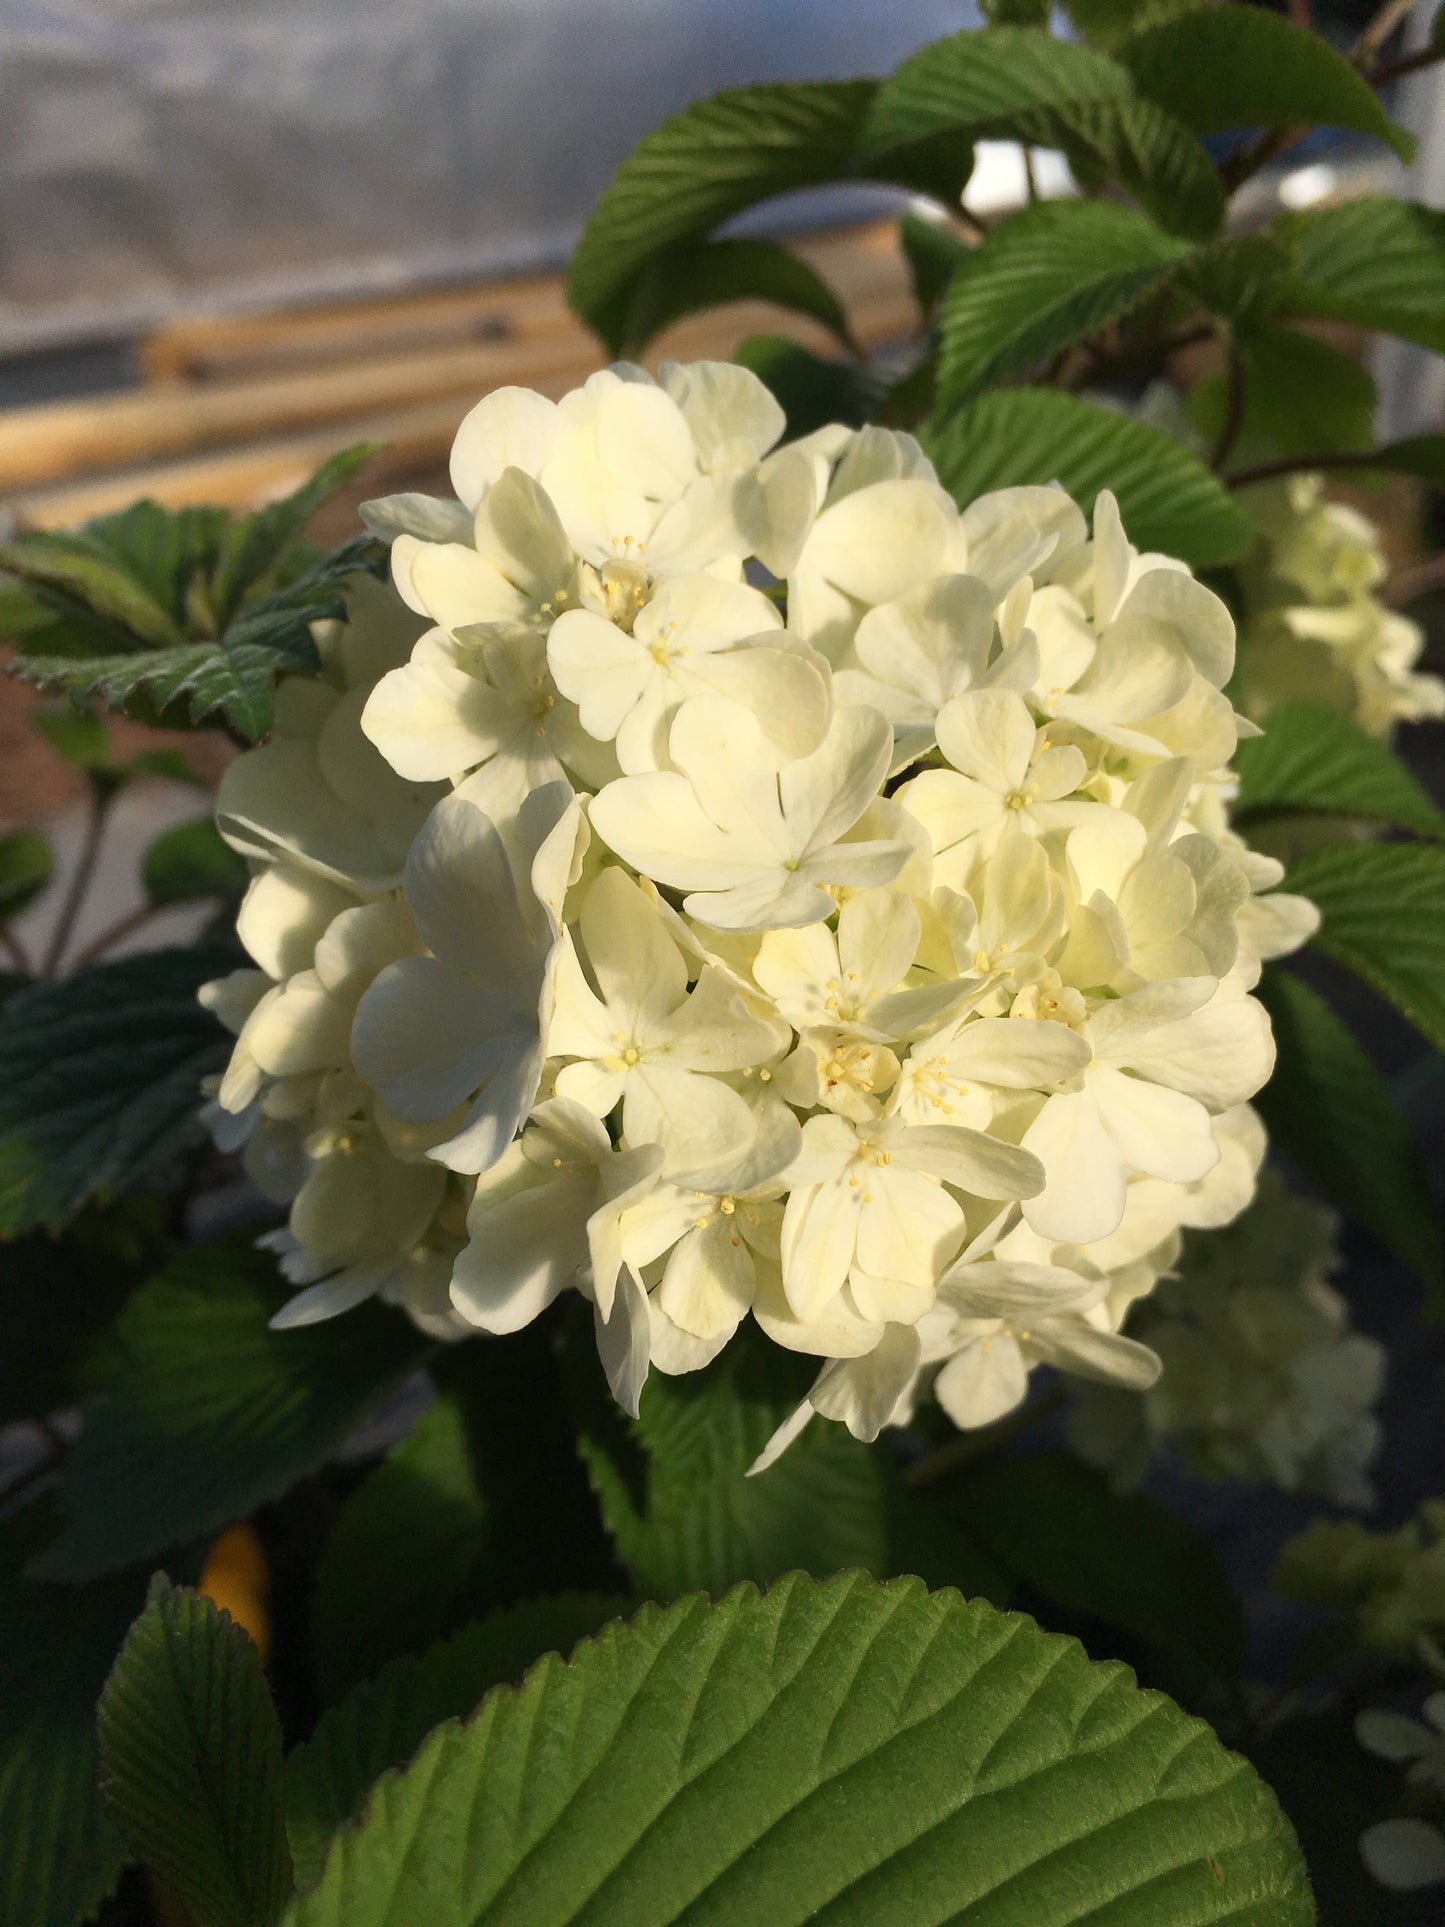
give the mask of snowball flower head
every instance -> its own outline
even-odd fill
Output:
[[[931,1394],[962,1427],[987,1424],[1023,1399],[1038,1365],[1138,1389],[1155,1381],[1157,1356],[1118,1326],[1177,1227],[1240,1210],[1254,1182],[1227,1123],[1270,1071],[1269,1023],[1248,992],[1265,942],[1284,948],[1290,915],[1244,917],[1274,880],[1230,830],[1218,799],[1237,726],[1222,688],[1234,660],[1229,613],[1178,561],[1136,551],[1107,492],[1087,519],[1059,488],[1005,489],[959,508],[909,436],[834,427],[784,447],[778,404],[740,367],[608,369],[559,402],[503,389],[470,412],[452,450],[453,502],[406,495],[367,506],[368,523],[391,540],[398,643],[281,690],[279,739],[239,760],[221,826],[257,866],[240,929],[255,964],[207,992],[238,1038],[215,1099],[217,1127],[291,1207],[281,1251],[298,1319],[323,1317],[376,1289],[440,1333],[515,1331],[569,1296],[589,1302],[603,1369],[631,1411],[649,1373],[701,1370],[751,1320],[770,1342],[818,1359],[818,1382],[771,1452],[819,1413],[871,1438]]]

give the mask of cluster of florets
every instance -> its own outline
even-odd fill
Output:
[[[925,1385],[962,1427],[988,1423],[1021,1401],[1036,1362],[1137,1387],[1153,1382],[1159,1359],[1118,1327],[1172,1257],[1178,1226],[1227,1222],[1251,1197],[1260,1145],[1246,1102],[1272,1067],[1270,1026],[1250,992],[1261,962],[1308,935],[1314,915],[1227,827],[1234,630],[1225,606],[1178,562],[1132,549],[1108,493],[1086,519],[1059,488],[1005,489],[959,510],[907,434],[835,427],[777,449],[784,418],[766,389],[740,367],[707,364],[601,372],[558,405],[520,389],[491,394],[464,421],[452,454],[453,503],[406,495],[370,505],[370,526],[390,537],[401,612],[358,601],[350,629],[325,641],[326,675],[282,687],[275,737],[231,769],[218,802],[222,831],[258,864],[239,930],[256,965],[209,993],[240,1034],[217,1103],[271,1195],[293,1199],[278,1249],[298,1292],[280,1322],[320,1319],[380,1291],[439,1333],[518,1330],[568,1290],[592,1301],[601,1356],[619,1401],[634,1411],[645,1374],[701,1368],[750,1316],[773,1341],[822,1361],[814,1390],[776,1445],[818,1410],[867,1437],[906,1416]]]
[[[1384,603],[1379,592],[1388,571],[1378,532],[1366,518],[1348,505],[1326,499],[1322,476],[1305,473],[1250,491],[1249,506],[1261,535],[1240,570],[1242,682],[1241,707],[1257,723],[1288,702],[1305,701],[1338,709],[1372,735],[1387,737],[1396,723],[1445,716],[1445,681],[1415,668],[1425,643],[1422,628]]]
[[[1331,1213],[1290,1193],[1267,1173],[1253,1202],[1229,1228],[1181,1239],[1182,1251],[1149,1297],[1133,1308],[1127,1328],[1164,1362],[1160,1381],[1140,1395],[1091,1385],[1070,1414],[1071,1437],[1078,1451],[1128,1485],[1138,1482],[1159,1452],[1175,1453],[1195,1473],[1208,1479],[1269,1480],[1286,1490],[1312,1493],[1341,1505],[1368,1506],[1373,1497],[1368,1474],[1381,1440],[1374,1409],[1383,1388],[1385,1353],[1379,1342],[1352,1329],[1347,1303],[1328,1281],[1339,1260]],[[1264,1153],[1263,1134],[1251,1117],[1249,1155],[1255,1161]]]
[[[1374,1532],[1355,1521],[1316,1520],[1283,1547],[1272,1576],[1274,1585],[1287,1599],[1352,1607],[1362,1640],[1369,1647],[1420,1663],[1438,1679],[1445,1679],[1445,1500],[1435,1499],[1424,1502],[1415,1519],[1398,1529]]]

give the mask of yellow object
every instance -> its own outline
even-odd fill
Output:
[[[257,1534],[249,1524],[241,1523],[228,1528],[211,1546],[200,1577],[198,1590],[228,1612],[254,1639],[263,1664],[268,1660],[270,1647],[269,1568]]]

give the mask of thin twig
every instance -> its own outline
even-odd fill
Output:
[[[1386,3],[1362,31],[1349,51],[1349,58],[1358,66],[1364,66],[1371,57],[1388,39],[1413,9],[1418,0],[1386,0]]]
[[[144,902],[129,912],[95,937],[78,952],[71,961],[71,970],[78,970],[89,966],[117,943],[137,930],[158,913],[163,906]]]
[[[1243,359],[1237,343],[1231,340],[1228,346],[1226,369],[1226,411],[1218,436],[1209,456],[1209,465],[1217,474],[1234,449],[1243,426],[1246,400],[1246,386]]]
[[[1380,89],[1408,75],[1437,64],[1445,58],[1445,47],[1429,47],[1399,59],[1365,76],[1373,88]]]
[[[1026,186],[1027,198],[1030,205],[1037,204],[1040,197],[1033,155],[1030,147],[1026,142],[1021,147]]]
[[[67,1449],[66,1444],[43,1423],[36,1426],[47,1442],[47,1450],[41,1458],[27,1467],[6,1485],[0,1488],[0,1513],[46,1480],[58,1470]]]
[[[1038,1399],[1019,1408],[994,1424],[951,1440],[927,1454],[905,1469],[903,1479],[913,1488],[923,1487],[967,1466],[1057,1413],[1067,1404],[1069,1395],[1064,1386],[1056,1385]]]
[[[1237,488],[1292,474],[1331,469],[1380,469],[1379,450],[1353,453],[1339,451],[1321,452],[1295,457],[1282,458],[1250,467],[1221,478],[1229,488]]]
[[[118,791],[110,785],[92,787],[89,821],[75,871],[71,879],[59,913],[55,927],[40,966],[40,975],[48,978],[56,973],[74,928],[75,922],[93,876],[111,806]]]
[[[1293,24],[1307,31],[1313,31],[1313,24],[1311,0],[1288,0],[1289,16]],[[1407,2],[1412,4],[1413,0]]]

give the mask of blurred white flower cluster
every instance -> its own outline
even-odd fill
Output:
[[[1385,1353],[1380,1343],[1351,1329],[1347,1305],[1327,1281],[1338,1260],[1332,1214],[1292,1194],[1266,1172],[1254,1201],[1228,1229],[1184,1241],[1179,1261],[1129,1319],[1129,1331],[1156,1352],[1165,1367],[1159,1382],[1139,1396],[1104,1387],[1086,1387],[1070,1415],[1070,1433],[1077,1450],[1127,1485],[1137,1482],[1161,1448],[1176,1451],[1191,1470],[1205,1478],[1273,1481],[1285,1490],[1312,1493],[1341,1505],[1367,1506],[1373,1498],[1368,1473],[1381,1439],[1374,1409],[1383,1388]]]
[[[1260,538],[1240,569],[1243,682],[1240,707],[1257,723],[1288,702],[1310,701],[1340,710],[1372,735],[1387,737],[1396,723],[1445,715],[1445,681],[1415,668],[1425,642],[1421,627],[1380,600],[1378,591],[1388,571],[1377,530],[1363,515],[1347,505],[1325,499],[1322,476],[1307,473],[1254,489],[1249,496],[1250,512],[1260,526]]]
[[[1287,1598],[1312,1603],[1351,1606],[1364,1645],[1419,1664],[1439,1679],[1445,1680],[1445,1499],[1431,1499],[1421,1506],[1415,1519],[1394,1531],[1372,1532],[1355,1521],[1316,1520],[1283,1547],[1272,1574],[1272,1585]]]
[[[1405,1780],[1414,1797],[1440,1814],[1445,1808],[1445,1692],[1434,1692],[1425,1699],[1421,1721],[1394,1711],[1367,1709],[1356,1717],[1356,1735],[1361,1745],[1375,1755],[1405,1768]],[[1359,1846],[1368,1869],[1382,1885],[1399,1890],[1410,1890],[1445,1882],[1445,1831],[1435,1820],[1416,1814],[1379,1821],[1363,1831]]]
[[[774,1342],[821,1360],[816,1386],[775,1447],[818,1410],[867,1438],[905,1416],[926,1384],[961,1427],[988,1423],[1021,1401],[1035,1363],[1142,1388],[1160,1366],[1118,1326],[1173,1258],[1178,1227],[1228,1222],[1252,1196],[1262,1137],[1246,1102],[1272,1067],[1270,1027],[1250,992],[1261,963],[1310,934],[1311,906],[1270,892],[1282,873],[1228,830],[1234,629],[1225,607],[1178,562],[1132,549],[1107,492],[1090,527],[1058,488],[1007,489],[958,510],[910,436],[837,427],[777,449],[784,417],[765,388],[740,367],[701,364],[601,372],[561,402],[503,389],[471,411],[452,450],[453,503],[409,495],[370,505],[416,638],[361,594],[350,630],[326,640],[327,675],[283,687],[275,738],[234,765],[220,796],[221,828],[258,866],[239,926],[255,965],[208,991],[238,1040],[216,1104],[271,1195],[292,1200],[282,1265],[300,1289],[281,1322],[318,1320],[379,1291],[437,1332],[517,1330],[568,1289],[589,1297],[611,1386],[633,1411],[646,1373],[704,1366],[750,1315]]]

